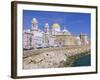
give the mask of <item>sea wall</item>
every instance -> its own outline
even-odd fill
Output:
[[[76,59],[87,54],[87,52],[91,51],[90,50],[90,46],[89,45],[86,45],[82,46],[72,46],[62,47],[48,48],[38,49],[36,50],[24,51],[23,64],[23,68],[26,69],[41,68],[53,68],[62,67],[71,66],[72,62]]]
[[[90,51],[86,51],[88,52],[85,52],[71,56],[68,56],[67,61],[66,59],[66,64],[63,66],[68,67],[73,66],[73,62],[78,59],[82,57],[90,54]]]

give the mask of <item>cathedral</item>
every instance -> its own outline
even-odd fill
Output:
[[[39,24],[36,18],[33,18],[32,21],[32,25],[31,29],[24,30],[23,33],[23,49],[27,50],[30,49],[37,49],[42,48],[57,47],[61,47],[76,45],[85,45],[89,44],[88,36],[85,34],[81,33],[80,35],[76,36],[77,35],[73,35],[64,27],[63,31],[62,29],[61,31],[61,26],[57,23],[52,24],[52,26],[49,26],[49,24],[47,23],[44,24],[44,30],[41,30],[38,25]],[[51,29],[49,28],[51,27]]]

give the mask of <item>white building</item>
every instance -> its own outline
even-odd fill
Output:
[[[35,49],[39,48],[52,47],[56,47],[70,45],[79,45],[84,44],[82,45],[86,44],[84,45],[88,44],[88,40],[86,35],[82,35],[75,37],[77,36],[72,36],[72,34],[64,27],[63,31],[62,29],[61,31],[61,26],[59,24],[55,23],[51,26],[52,29],[50,31],[50,27],[49,24],[47,23],[44,24],[44,31],[42,31],[39,29],[38,22],[36,18],[33,18],[32,21],[32,26],[30,30],[24,30],[23,35],[23,48],[26,49]]]
[[[24,39],[23,44],[24,49],[31,49],[32,47],[32,36],[33,36],[32,32],[29,31],[31,30],[24,30],[23,35],[24,33],[23,37],[23,41]]]

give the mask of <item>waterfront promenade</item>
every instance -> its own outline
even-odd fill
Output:
[[[39,49],[33,50],[35,49],[31,50],[24,51],[23,58],[23,68],[26,69],[41,68],[51,68],[60,67],[64,67],[64,66],[68,61],[68,57],[73,56],[74,56],[78,55],[83,54],[90,51],[90,45],[83,45],[79,46],[70,46],[60,47],[46,48]]]

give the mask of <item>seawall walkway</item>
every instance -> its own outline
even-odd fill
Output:
[[[68,64],[70,63],[69,58],[69,57],[79,55],[90,51],[90,47],[89,45],[85,45],[83,46],[70,46],[62,47],[50,48],[46,48],[34,50],[30,50],[24,51],[23,62],[23,68],[26,69],[43,68],[51,68],[64,67],[64,66],[67,62]]]
[[[26,58],[36,54],[36,55],[46,52],[52,52],[50,51],[57,52],[57,54],[59,50],[59,53],[66,53],[66,55],[71,56],[78,54],[79,54],[90,51],[90,45],[82,45],[80,46],[71,46],[61,47],[47,48],[38,49],[34,50],[30,50],[24,51],[24,56],[22,57]]]

